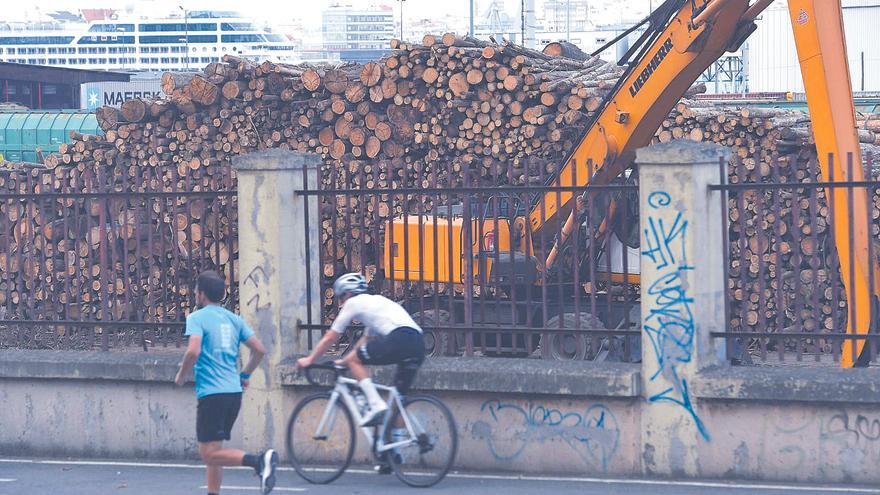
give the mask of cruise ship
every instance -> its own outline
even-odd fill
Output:
[[[212,62],[219,62],[225,53],[260,61],[267,60],[292,63],[298,60],[294,43],[287,37],[261,28],[237,13],[224,11],[188,11],[176,16],[157,18],[141,18],[108,16],[108,19],[86,21],[82,18],[64,19],[60,16],[45,22],[17,22],[0,21],[0,61],[17,63],[101,70],[115,70],[182,71],[199,69]]]

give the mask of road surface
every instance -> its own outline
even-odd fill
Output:
[[[206,493],[201,465],[184,463],[124,462],[80,460],[52,460],[0,458],[0,495],[185,495]],[[502,493],[506,495],[529,495],[537,493],[592,495],[631,495],[635,494],[678,495],[734,495],[743,493],[769,495],[815,494],[820,495],[847,494],[880,494],[880,488],[843,485],[829,486],[732,481],[681,481],[518,476],[506,474],[472,474],[452,473],[447,479],[423,493],[451,495]],[[362,494],[410,494],[414,492],[392,476],[378,476],[363,468],[353,469],[333,484],[326,486],[307,485],[289,468],[283,467],[279,473],[279,482],[274,493],[281,494],[347,495]],[[240,494],[257,493],[256,480],[250,469],[232,469],[226,471],[223,494]]]

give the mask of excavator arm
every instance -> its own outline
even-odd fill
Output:
[[[563,187],[608,184],[631,165],[636,149],[647,145],[664,118],[699,76],[722,54],[736,49],[755,29],[754,19],[774,0],[759,0],[750,6],[749,0],[667,0],[647,18],[648,29],[629,55],[637,54],[627,65],[627,70],[558,173],[555,184]],[[827,181],[864,181],[847,60],[840,0],[789,0],[789,9],[804,80],[822,174]],[[850,310],[847,329],[849,333],[866,334],[871,324],[871,299],[869,277],[880,275],[868,254],[868,201],[866,189],[854,189],[854,199],[843,189],[834,194],[828,189],[826,197],[833,198],[833,225],[840,264]],[[529,213],[528,223],[534,235],[551,235],[561,232],[543,264],[545,270],[552,267],[561,246],[579,223],[573,212],[575,193],[550,191],[540,197]],[[852,367],[864,349],[864,340],[846,340],[841,364],[845,367]]]
[[[827,181],[865,181],[857,131],[840,0],[789,0],[788,4],[810,113],[822,177]],[[848,303],[847,333],[863,335],[867,334],[871,324],[871,300],[877,293],[876,285],[871,295],[870,279],[879,281],[876,263],[869,259],[869,200],[866,188],[838,189],[834,192],[828,187],[825,195],[832,203],[834,236]],[[845,340],[841,360],[842,367],[853,367],[865,348],[865,340]]]

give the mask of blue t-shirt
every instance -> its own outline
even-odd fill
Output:
[[[218,305],[211,304],[190,314],[186,321],[186,336],[198,336],[202,338],[201,352],[194,369],[197,399],[210,395],[225,393],[238,393],[242,392],[238,366],[240,344],[255,334],[253,330],[237,315]]]

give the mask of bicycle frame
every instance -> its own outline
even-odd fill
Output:
[[[388,411],[380,427],[373,426],[359,427],[377,455],[396,448],[412,444],[417,441],[417,435],[414,427],[415,419],[409,417],[403,405],[403,400],[396,387],[374,384],[378,391],[388,393]],[[329,425],[331,429],[336,419],[336,403],[341,398],[345,407],[349,410],[358,425],[363,418],[360,413],[357,403],[349,390],[350,386],[358,387],[357,380],[339,375],[337,379],[328,404],[317,427],[314,438],[321,438],[325,428]],[[388,427],[389,420],[391,415],[392,407],[397,407],[403,420],[409,435],[408,439],[387,444],[384,441],[384,433]]]

